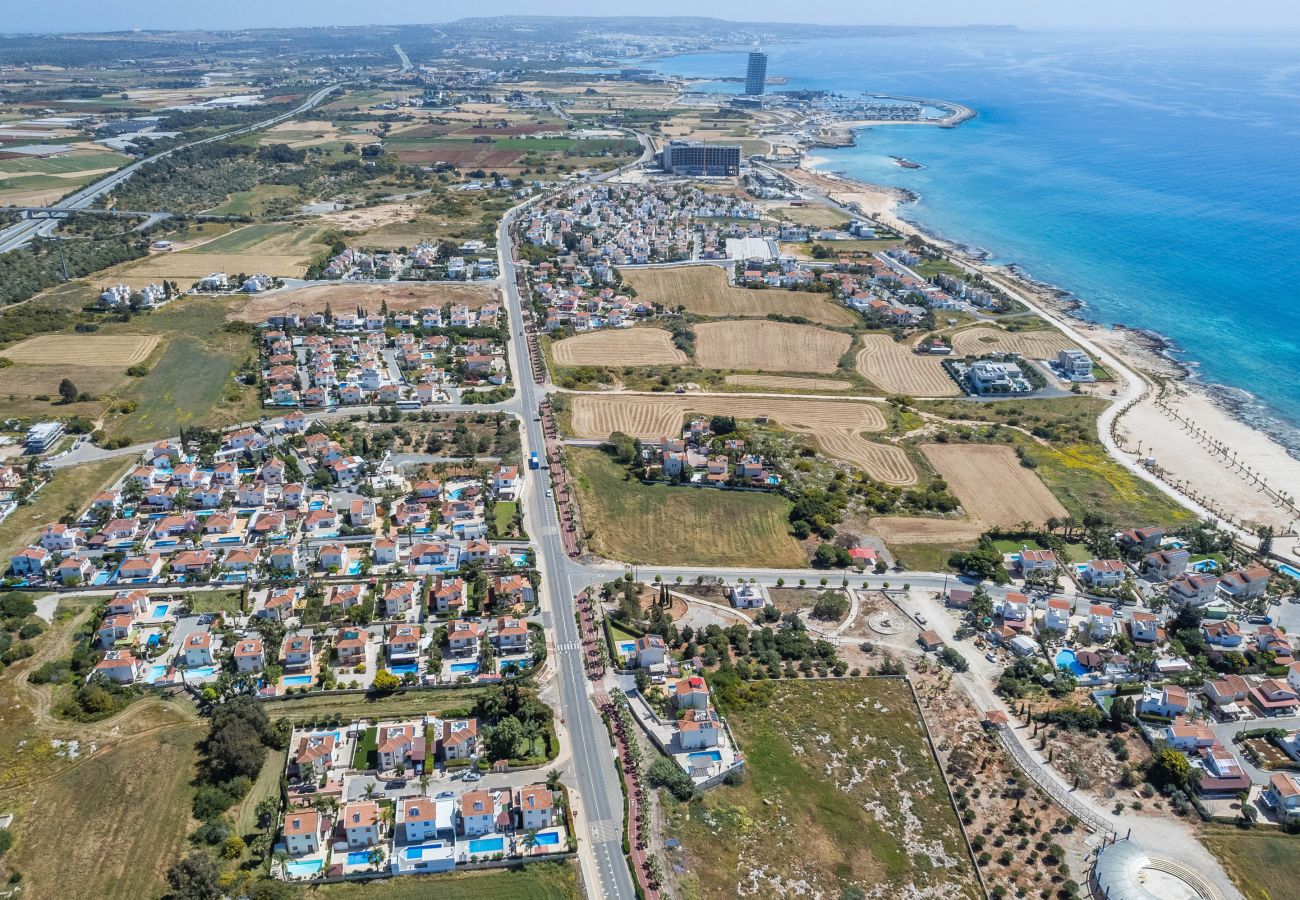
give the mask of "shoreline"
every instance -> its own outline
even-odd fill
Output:
[[[1111,425],[1117,449],[1189,501],[1250,533],[1255,522],[1276,528],[1275,552],[1294,557],[1300,553],[1300,500],[1294,487],[1300,485],[1300,431],[1290,427],[1245,390],[1199,379],[1196,364],[1184,360],[1176,343],[1156,331],[1114,323],[1107,325],[1086,315],[1087,303],[1065,288],[1036,279],[1017,263],[990,263],[991,253],[935,233],[905,216],[899,205],[920,201],[919,195],[903,189],[867,183],[849,175],[819,168],[830,160],[808,155],[800,165],[798,181],[842,205],[856,203],[862,212],[905,235],[917,235],[1025,301],[1058,318],[1114,356],[1150,385],[1141,398],[1118,411]],[[1103,397],[1102,387],[1085,392]]]

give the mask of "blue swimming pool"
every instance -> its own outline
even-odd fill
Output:
[[[445,844],[441,842],[432,842],[424,844],[411,846],[404,849],[403,854],[406,859],[411,860],[418,860],[423,859],[426,851],[435,850],[444,850]]]
[[[1075,651],[1068,649],[1061,649],[1054,658],[1054,664],[1057,669],[1065,669],[1075,676],[1085,674],[1088,670],[1077,661],[1077,657]]]
[[[625,655],[629,655],[635,652],[636,648],[636,645],[634,641],[626,641],[620,642],[617,645],[620,652]]]
[[[1209,571],[1213,571],[1217,569],[1217,563],[1212,559],[1206,559],[1192,563],[1189,568],[1198,573],[1203,573]]]
[[[111,577],[111,573],[105,572],[100,572],[95,574],[92,580],[92,585],[99,586],[107,583]]]
[[[536,835],[536,843],[540,846],[551,846],[558,845],[560,836],[558,832],[548,831]]]
[[[1277,567],[1281,573],[1295,580],[1300,580],[1300,570],[1288,564],[1281,564]]]
[[[472,674],[477,672],[479,667],[477,662],[461,662],[450,664],[450,670],[452,674]]]
[[[456,500],[460,500],[464,490],[463,486],[449,491],[448,495],[451,499]]]
[[[707,751],[702,751],[689,754],[688,757],[692,762],[721,762],[722,756],[721,752],[717,750],[709,750]]]
[[[513,565],[521,567],[527,565],[528,559],[527,554],[518,554],[511,557],[511,561]]]
[[[371,856],[370,851],[352,851],[347,854],[347,864],[351,866],[358,865],[367,865],[371,864]]]
[[[504,848],[504,838],[500,836],[493,836],[495,837],[481,838],[469,841],[468,846],[469,853],[489,853],[502,852]]]
[[[207,678],[214,678],[217,674],[217,666],[209,665],[187,669],[188,677]]]
[[[153,619],[160,619],[166,616],[169,609],[169,605],[165,604],[154,606],[149,617]]]
[[[324,859],[319,860],[298,860],[290,861],[285,864],[288,874],[292,876],[298,876],[313,875],[318,873],[324,868]]]
[[[314,676],[310,675],[290,675],[283,678],[284,685],[289,686],[298,686],[309,685],[314,682]]]
[[[360,573],[362,565],[362,561],[358,560],[350,563],[347,570],[347,575],[354,576]]]
[[[146,674],[146,679],[148,683],[153,684],[165,679],[169,671],[170,667],[166,665],[156,664],[152,664],[149,668]]]
[[[179,543],[177,539],[167,538],[169,539],[161,539],[154,542],[155,546],[160,547],[168,547],[177,545]]]
[[[241,543],[243,539],[239,536],[235,535],[223,536],[217,539],[216,543],[223,544],[237,544]]]
[[[414,663],[403,663],[390,666],[390,671],[394,674],[401,675],[410,674],[414,674],[418,672],[418,664]]]
[[[146,645],[149,647],[157,646],[162,636],[158,633],[154,633],[149,635],[146,641]]]
[[[322,509],[324,505],[324,501],[318,500],[314,500],[309,502],[309,510],[318,510]]]

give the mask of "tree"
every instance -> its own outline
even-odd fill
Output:
[[[1182,790],[1186,788],[1192,779],[1192,768],[1186,757],[1180,752],[1171,748],[1165,748],[1156,752],[1152,757],[1147,768],[1147,780],[1157,787]]]
[[[505,716],[495,726],[489,729],[485,742],[486,753],[490,760],[508,759],[515,758],[524,739],[523,730],[519,720],[511,716]]]
[[[379,669],[376,673],[373,682],[373,688],[376,692],[383,693],[390,693],[396,690],[400,685],[400,679],[393,673],[385,669]]]
[[[60,396],[64,403],[70,404],[76,401],[80,393],[76,385],[68,378],[64,378],[59,382],[58,391]]]
[[[223,894],[219,881],[220,873],[216,865],[205,853],[191,852],[171,867],[166,875],[174,900],[218,900]]]

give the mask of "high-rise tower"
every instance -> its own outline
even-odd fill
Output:
[[[767,54],[756,49],[749,53],[746,73],[744,94],[748,96],[759,96],[764,95],[767,69]]]

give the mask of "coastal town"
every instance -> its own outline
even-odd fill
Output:
[[[76,192],[12,197],[0,179],[0,264],[59,266],[0,318],[0,528],[0,896],[136,896],[288,898],[450,897],[1079,897],[1198,900],[1285,896],[1300,822],[1300,561],[1289,472],[1200,432],[1193,393],[1123,331],[1085,322],[1043,285],[917,228],[894,209],[906,196],[819,169],[817,149],[850,146],[865,127],[961,128],[977,111],[946,99],[783,89],[756,27],[695,22],[641,37],[523,17],[452,22],[445,31],[347,29],[349,51],[336,56],[250,31],[247,46],[214,34],[207,81],[168,87],[174,35],[121,46],[151,60],[120,94],[76,112],[98,64],[51,71],[52,87],[12,80],[18,96],[68,105],[36,114],[0,96],[0,174],[14,158],[67,172],[95,156]],[[735,46],[731,91],[653,69],[646,60]],[[122,253],[88,261],[86,246],[120,240]],[[1183,444],[1210,459],[1193,477]]]

